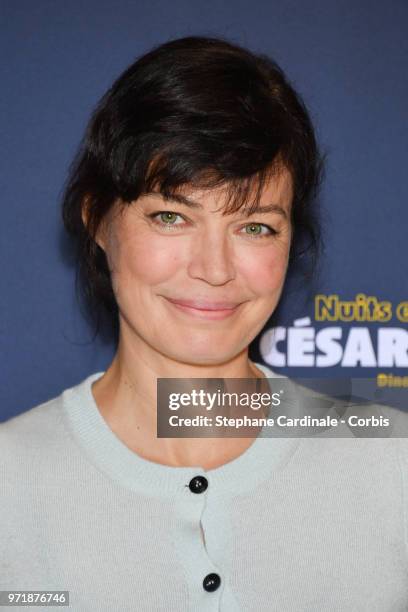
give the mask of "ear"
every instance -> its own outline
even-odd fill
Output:
[[[89,211],[90,201],[89,196],[85,196],[82,203],[81,212],[82,221],[85,228],[89,233]],[[105,251],[105,238],[103,229],[105,224],[102,222],[99,227],[94,239],[97,244]]]

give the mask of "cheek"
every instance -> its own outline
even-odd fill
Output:
[[[173,249],[167,244],[164,246],[162,241],[158,238],[148,238],[124,242],[115,249],[116,253],[116,273],[117,281],[127,279],[135,283],[139,283],[147,285],[156,285],[166,280],[174,275],[180,266],[181,256],[177,249],[175,243]]]
[[[271,245],[271,248],[259,249],[258,253],[256,248],[248,252],[240,261],[240,268],[244,275],[251,289],[258,295],[269,295],[281,289],[285,279],[288,261],[288,252],[287,248],[277,248]]]

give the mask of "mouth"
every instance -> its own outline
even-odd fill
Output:
[[[211,320],[219,320],[227,318],[235,314],[243,302],[234,304],[230,302],[208,302],[201,300],[175,300],[168,298],[164,299],[172,306],[179,311],[196,318]]]

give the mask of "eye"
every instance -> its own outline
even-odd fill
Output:
[[[148,215],[153,221],[153,222],[161,227],[168,229],[173,229],[173,227],[177,227],[181,225],[180,223],[178,224],[175,223],[177,217],[183,218],[180,214],[170,211],[159,211],[159,212]]]
[[[260,237],[266,237],[272,235],[276,235],[278,232],[268,225],[260,223],[251,223],[244,226],[245,232],[248,236],[257,238]],[[263,228],[267,232],[262,232]]]

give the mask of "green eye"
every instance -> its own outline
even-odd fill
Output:
[[[250,234],[251,235],[257,235],[261,233],[262,229],[262,226],[263,225],[254,223],[246,226],[246,233]]]
[[[178,215],[176,213],[170,212],[164,212],[159,214],[162,221],[166,224],[172,225],[176,219]]]

